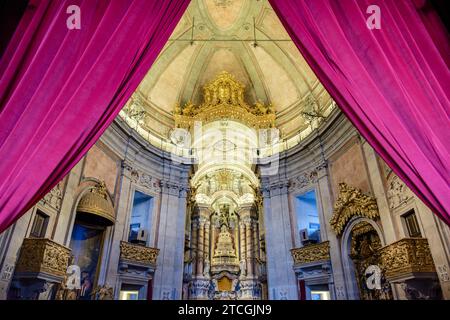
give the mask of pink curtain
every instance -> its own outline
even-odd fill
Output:
[[[391,0],[269,0],[291,37],[314,72],[342,110],[363,136],[394,171],[443,221],[450,225],[449,151],[450,147],[450,126],[449,115],[450,75],[447,62],[450,56],[448,35],[436,14],[425,5],[427,1]],[[365,23],[371,14],[366,12],[369,5],[377,5],[380,9],[380,29],[369,29]]]
[[[189,0],[73,0],[67,1],[31,0],[29,5],[0,63],[0,232],[4,230],[29,209],[65,176],[102,134],[119,112],[150,68],[187,7]],[[73,12],[66,9],[71,5],[77,5],[80,9],[80,29],[69,30],[66,22]]]

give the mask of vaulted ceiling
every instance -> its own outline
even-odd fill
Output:
[[[146,112],[144,128],[152,134],[166,139],[174,126],[173,111],[177,104],[183,105],[188,102],[200,104],[202,100],[202,86],[214,79],[219,72],[226,71],[234,75],[236,79],[245,85],[247,103],[251,105],[258,101],[265,104],[272,103],[275,109],[277,118],[276,123],[281,132],[281,138],[290,138],[309,127],[301,113],[306,107],[308,97],[312,97],[324,109],[328,108],[332,101],[293,43],[267,0],[193,0],[158,58],[135,93]]]

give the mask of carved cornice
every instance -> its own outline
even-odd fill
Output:
[[[337,235],[340,235],[348,221],[355,216],[365,217],[372,219],[379,217],[379,214],[376,199],[370,196],[363,194],[361,190],[349,186],[345,183],[340,183],[339,186],[340,192],[339,197],[335,203],[332,217],[330,221],[331,226]]]
[[[190,189],[186,186],[182,185],[179,183],[172,182],[166,181],[160,181],[160,185],[162,192],[163,193],[176,196],[179,197],[186,197],[189,190]]]
[[[308,245],[300,248],[291,249],[291,253],[294,261],[294,265],[298,266],[301,265],[319,262],[323,262],[329,260],[330,260],[329,241],[325,241],[320,243]]]
[[[289,181],[285,180],[281,180],[283,181],[272,182],[261,187],[262,191],[264,197],[271,196],[279,195],[282,194],[286,194],[288,191],[289,185]]]
[[[45,273],[56,276],[65,276],[68,265],[70,256],[70,249],[63,246],[49,239],[39,238],[26,238],[23,242],[20,252],[19,258],[16,267],[15,272],[20,273]]]
[[[396,278],[410,275],[414,273],[432,273],[436,272],[434,264],[429,247],[427,239],[421,238],[404,238],[380,249],[381,262],[382,268],[385,272],[387,278]]]
[[[135,264],[133,263],[144,265],[156,265],[157,257],[158,257],[159,249],[134,244],[127,242],[121,241],[120,246],[120,259],[124,262]]]

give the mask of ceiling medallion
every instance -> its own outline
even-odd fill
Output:
[[[197,106],[189,102],[184,107],[176,106],[174,112],[175,123],[176,127],[189,129],[192,128],[195,122],[199,122],[206,123],[218,120],[234,120],[245,124],[256,129],[270,128],[275,126],[275,112],[273,106],[270,104],[266,106],[259,102],[252,106],[248,105],[244,100],[244,94],[245,86],[236,80],[230,73],[223,71],[217,75],[216,79],[204,86],[204,100],[202,104]]]

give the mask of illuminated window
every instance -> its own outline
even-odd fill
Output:
[[[131,216],[130,222],[129,241],[147,245],[148,235],[151,230],[151,222],[153,203],[153,197],[150,196],[138,191],[135,191]]]
[[[318,211],[315,192],[316,191],[312,190],[297,197],[296,202],[296,206],[297,226],[300,237],[303,244],[313,243],[316,242],[320,242],[320,224],[318,215]]]
[[[119,296],[119,300],[138,300],[143,299],[143,287],[138,285],[122,283],[121,288]]]
[[[317,291],[313,290],[312,292],[311,290],[311,300],[330,300],[330,295],[329,291]]]
[[[122,300],[139,300],[139,291],[135,290],[121,290],[119,299]]]

